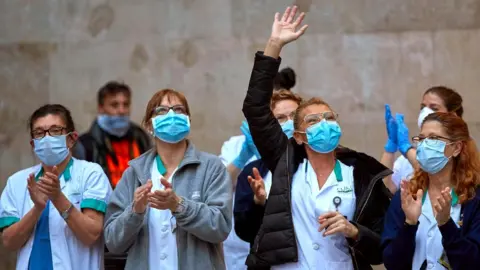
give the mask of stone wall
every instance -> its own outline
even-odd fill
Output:
[[[10,174],[35,162],[30,148],[26,120],[37,107],[48,102],[62,103],[71,109],[78,129],[81,133],[88,128],[96,112],[95,94],[100,86],[110,79],[123,80],[133,88],[133,119],[140,122],[149,99],[157,89],[172,87],[185,92],[192,108],[192,139],[199,148],[218,154],[223,141],[238,133],[242,118],[241,105],[248,83],[254,52],[264,48],[274,14],[293,2],[285,0],[188,0],[166,1],[47,0],[25,1],[0,0],[0,191]],[[394,111],[405,113],[412,134],[417,132],[416,123],[421,95],[428,86],[443,84],[456,89],[464,96],[467,120],[474,137],[480,138],[480,124],[478,120],[480,93],[476,86],[480,83],[480,0],[297,0],[300,9],[308,12],[306,21],[310,26],[304,37],[284,50],[282,66],[291,66],[298,73],[298,83],[294,90],[302,95],[323,97],[339,112],[344,135],[342,139],[343,144],[379,157],[386,137],[383,118],[384,103],[390,103]],[[13,269],[12,261],[0,252],[0,269]]]

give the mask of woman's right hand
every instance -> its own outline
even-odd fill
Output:
[[[255,204],[260,205],[265,205],[266,199],[266,193],[264,181],[259,172],[257,168],[254,167],[252,171],[253,171],[253,176],[255,177],[249,176],[248,177],[248,181],[254,194],[254,200]]]
[[[420,216],[422,209],[423,190],[419,189],[416,194],[415,199],[409,189],[409,184],[406,180],[402,180],[401,185],[401,207],[405,214],[406,218],[405,222],[411,225],[416,225]]]
[[[152,181],[149,179],[146,184],[143,185],[137,188],[134,193],[134,198],[133,211],[137,214],[144,214],[148,203],[147,198],[148,200],[148,196],[147,196],[150,192],[152,188]]]
[[[28,178],[27,188],[29,192],[31,200],[33,201],[34,205],[38,210],[42,210],[44,209],[46,205],[48,200],[48,196],[43,193],[38,189],[34,174],[30,174]]]
[[[272,26],[272,30],[270,39],[278,43],[278,45],[283,46],[299,38],[305,32],[309,25],[303,25],[298,31],[297,29],[301,24],[305,16],[303,12],[294,20],[298,8],[295,5],[293,8],[287,7],[282,17],[280,19],[280,14],[278,13],[275,14],[275,18]]]

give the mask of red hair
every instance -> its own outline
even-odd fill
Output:
[[[462,203],[473,198],[476,193],[476,188],[480,183],[480,157],[475,143],[470,136],[468,127],[464,120],[453,113],[445,113],[437,112],[429,115],[425,118],[424,123],[431,121],[439,122],[443,127],[445,132],[453,142],[462,142],[462,148],[460,154],[453,158],[452,182],[460,203]],[[428,174],[421,169],[417,169],[410,183],[410,190],[414,195],[420,189],[426,190],[428,186],[429,180]]]

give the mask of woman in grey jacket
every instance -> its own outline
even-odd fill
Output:
[[[110,252],[117,253],[129,252],[125,269],[225,269],[223,254],[221,244],[227,237],[231,229],[232,201],[232,187],[225,167],[218,157],[197,150],[186,138],[190,130],[190,112],[187,101],[183,94],[171,89],[165,89],[156,93],[148,103],[143,123],[145,128],[155,137],[155,148],[130,162],[130,167],[125,171],[112,196],[107,209],[105,227],[105,241]]]

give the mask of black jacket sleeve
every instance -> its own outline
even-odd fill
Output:
[[[243,112],[248,124],[254,142],[263,160],[271,172],[274,172],[279,159],[286,150],[288,139],[278,122],[271,111],[270,104],[273,91],[273,83],[278,71],[281,59],[276,59],[266,56],[261,52],[257,52],[255,56],[255,60],[246,96],[243,105]]]

